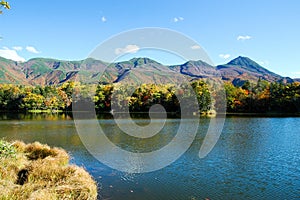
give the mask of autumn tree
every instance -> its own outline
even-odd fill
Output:
[[[0,5],[0,14],[4,13],[2,11],[3,7],[5,9],[10,9],[10,6],[8,2],[3,0],[1,0]]]
[[[245,110],[245,101],[247,97],[248,93],[247,91],[240,87],[236,87],[231,83],[228,82],[224,84],[224,85],[226,93],[227,103],[227,110],[231,112],[240,112]]]

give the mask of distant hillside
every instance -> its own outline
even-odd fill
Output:
[[[270,81],[270,82],[277,81],[285,81],[284,77],[283,77],[268,70],[249,58],[240,56],[232,60],[226,64],[224,65],[220,65],[216,67],[217,71],[219,71],[221,75],[223,80],[227,80],[232,82],[235,85],[242,85],[246,80],[253,81],[257,81],[260,77],[260,79]]]
[[[198,61],[189,61],[181,65],[174,66],[170,66],[169,68],[179,73],[190,77],[195,79],[200,78],[207,78],[213,76],[218,76],[218,72],[217,72],[216,68],[200,60]]]
[[[107,64],[101,61],[96,60],[92,59],[88,59],[80,61],[64,61],[52,59],[40,58],[35,58],[23,63],[19,63],[14,61],[8,60],[4,58],[0,58],[0,83],[11,83],[15,84],[36,85],[54,85],[62,83],[71,80],[88,80],[88,82],[97,82],[100,77],[99,74],[99,70],[104,69]]]
[[[28,82],[20,67],[18,63],[4,58],[0,57],[0,83],[4,83],[21,84],[28,84]]]
[[[270,81],[283,82],[293,82],[294,80],[287,77],[283,77],[268,70],[247,57],[238,57],[226,64],[214,67],[202,61],[189,61],[180,65],[167,66],[157,62],[148,58],[134,58],[128,61],[119,62],[110,64],[97,60],[89,58],[81,61],[67,61],[42,58],[35,58],[23,63],[20,63],[0,57],[0,83],[6,83],[30,85],[55,85],[63,83],[70,80],[76,80],[91,83],[103,82],[104,83],[129,82],[147,83],[151,82],[160,83],[177,83],[184,76],[190,80],[220,76],[224,80],[230,81],[236,85],[241,85],[247,80],[255,82],[259,79]]]
[[[292,80],[296,81],[294,82],[300,82],[300,78],[296,78]]]

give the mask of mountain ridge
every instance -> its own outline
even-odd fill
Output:
[[[268,70],[249,58],[240,56],[225,64],[214,66],[208,64],[200,60],[192,61],[188,61],[182,64],[174,65],[164,65],[152,59],[146,57],[140,58],[133,58],[127,61],[122,61],[114,63],[109,63],[91,58],[75,61],[61,60],[49,58],[34,58],[22,63],[0,57],[0,83],[6,83],[30,85],[57,85],[72,80],[82,81],[88,83],[95,83],[99,82],[106,83],[112,83],[125,82],[129,83],[133,81],[143,83],[151,82],[160,83],[177,83],[183,76],[190,80],[200,79],[214,77],[221,77],[223,80],[232,82],[236,85],[241,85],[248,80],[254,82],[260,79],[272,82],[293,82],[294,80],[288,77],[284,77]]]

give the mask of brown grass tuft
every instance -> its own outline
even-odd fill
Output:
[[[37,142],[27,145],[19,141],[15,141],[13,144],[17,152],[15,157],[11,158],[0,158],[0,199],[36,199],[34,200],[41,199],[85,199],[90,200],[97,198],[97,186],[95,182],[89,174],[84,169],[74,165],[69,165],[69,155],[63,149],[57,148],[52,148],[47,145],[44,145]]]

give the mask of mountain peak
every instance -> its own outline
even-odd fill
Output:
[[[236,65],[241,66],[254,68],[261,67],[259,64],[247,57],[244,57],[240,56],[232,60],[227,64],[230,65]]]
[[[278,81],[282,78],[281,76],[270,71],[260,65],[254,61],[247,57],[246,57],[238,56],[240,57],[235,58],[225,65],[221,65],[217,66],[217,69],[221,71],[222,74],[223,72],[223,76],[231,77],[231,79],[241,78],[246,79],[244,78],[248,76],[248,80],[249,79],[251,75],[253,79],[255,82],[258,78],[262,78],[263,80],[274,81]]]
[[[149,58],[145,57],[140,57],[138,58],[133,58],[128,61],[132,63],[136,66],[138,65],[151,64],[149,63],[156,64],[161,64]]]
[[[201,66],[210,67],[214,67],[209,64],[201,60],[191,60],[189,61],[188,61],[182,65],[186,65],[191,64],[195,66]]]

